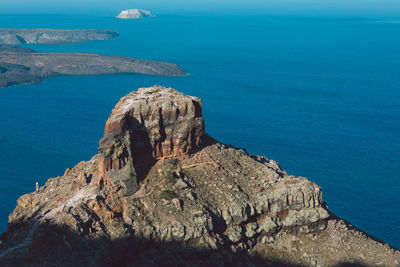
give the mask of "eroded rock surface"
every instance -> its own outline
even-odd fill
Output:
[[[104,137],[100,140],[98,170],[99,174],[103,176],[112,171],[109,176],[114,177],[119,170],[128,171],[134,177],[136,171],[144,170],[158,159],[184,155],[200,147],[205,138],[204,123],[201,113],[201,99],[187,96],[173,89],[161,87],[153,87],[151,88],[143,88],[122,98],[116,106],[106,124]]]
[[[243,150],[217,142],[205,134],[200,99],[184,95],[172,89],[156,86],[149,88],[143,88],[122,98],[113,111],[106,124],[104,136],[100,142],[99,153],[87,162],[81,162],[71,169],[67,169],[63,176],[50,179],[37,192],[26,194],[18,199],[16,208],[9,218],[9,229],[1,236],[0,253],[0,265],[61,266],[168,266],[172,265],[205,266],[339,266],[343,264],[360,264],[364,266],[399,266],[400,252],[378,241],[330,213],[323,200],[320,187],[305,178],[288,175],[276,162],[261,156],[252,155]]]

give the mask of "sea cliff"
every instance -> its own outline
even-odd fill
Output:
[[[0,236],[0,266],[28,265],[33,266],[166,266],[170,265],[207,266],[342,266],[399,266],[400,252],[379,241],[331,213],[323,199],[320,187],[306,178],[292,176],[281,169],[278,163],[263,156],[249,154],[245,150],[221,143],[207,135],[202,114],[203,104],[200,98],[185,95],[173,89],[159,86],[138,89],[122,98],[113,110],[106,123],[104,135],[99,144],[99,153],[89,160],[80,162],[74,168],[67,168],[63,176],[49,179],[44,186],[19,198],[15,210],[9,217],[8,231]]]

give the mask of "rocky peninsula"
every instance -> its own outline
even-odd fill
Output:
[[[154,15],[149,11],[141,9],[128,9],[130,10],[125,10],[120,13],[116,18],[123,19],[138,19],[148,17],[154,17]]]
[[[113,110],[105,125],[104,137],[100,140],[98,154],[89,160],[80,162],[74,168],[67,168],[63,176],[52,178],[34,192],[21,196],[17,201],[17,206],[9,218],[8,230],[0,236],[0,266],[240,266],[399,266],[400,252],[363,232],[331,213],[323,200],[320,187],[307,179],[290,175],[280,168],[278,163],[263,156],[252,155],[241,149],[218,142],[206,134],[204,120],[202,116],[202,102],[199,98],[185,95],[173,89],[158,86],[142,88],[123,97]]]
[[[175,64],[164,62],[137,59],[128,57],[103,55],[86,53],[40,53],[30,49],[4,45],[0,45],[0,87],[5,87],[18,84],[40,82],[43,78],[61,75],[85,75],[102,74],[131,73],[166,76],[182,76],[186,74],[184,70]]]
[[[98,40],[110,40],[115,38],[119,36],[118,32],[111,30],[85,29],[78,29],[74,30],[66,29],[16,29],[0,28],[0,44],[16,45],[27,44],[65,44],[83,42]]]

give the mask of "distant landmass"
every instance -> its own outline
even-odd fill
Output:
[[[111,30],[85,29],[78,29],[74,30],[68,29],[14,29],[0,28],[0,44],[16,45],[25,44],[63,44],[83,42],[98,40],[110,40],[115,38],[119,36],[118,32]]]
[[[138,19],[148,17],[154,17],[154,15],[149,11],[141,9],[128,9],[130,10],[125,10],[120,13],[117,17],[117,18],[124,19]]]
[[[103,55],[87,53],[40,53],[30,49],[4,45],[0,45],[0,87],[7,87],[12,85],[39,82],[43,78],[61,75],[85,75],[104,74],[127,73],[132,73],[165,76],[182,76],[186,74],[184,70],[175,64],[164,62],[137,59],[128,57]]]

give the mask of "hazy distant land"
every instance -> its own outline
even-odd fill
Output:
[[[40,82],[42,78],[63,75],[87,75],[100,74],[133,73],[166,76],[181,76],[185,75],[185,71],[177,65],[165,62],[146,60],[142,60],[128,57],[103,55],[87,53],[40,53],[30,49],[4,45],[0,45],[0,87],[5,87],[18,84]]]
[[[0,28],[0,44],[16,45],[25,44],[64,44],[82,42],[97,40],[110,40],[120,36],[116,31],[110,30],[84,29],[71,30],[69,29],[12,29]]]

